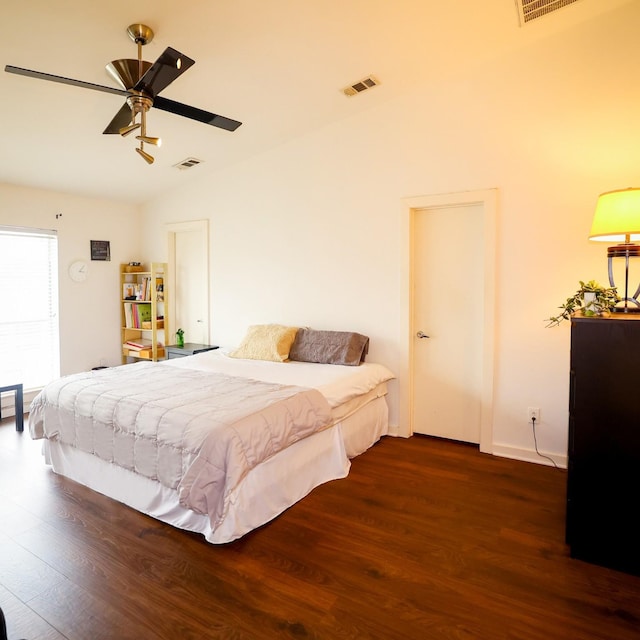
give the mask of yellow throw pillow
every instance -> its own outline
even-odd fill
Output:
[[[298,328],[274,324],[254,325],[249,327],[245,336],[237,349],[229,353],[229,356],[237,358],[263,360],[283,362],[288,359],[291,346],[295,339]]]

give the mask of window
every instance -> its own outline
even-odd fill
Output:
[[[0,385],[22,383],[26,391],[40,388],[59,376],[58,279],[57,238],[56,231],[0,226]]]

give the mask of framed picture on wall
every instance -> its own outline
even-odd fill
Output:
[[[106,241],[90,240],[91,248],[91,260],[106,261],[110,261],[110,241]]]

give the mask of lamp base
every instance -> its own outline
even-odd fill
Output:
[[[634,306],[622,307],[614,307],[612,311],[617,314],[632,313],[640,313],[640,307],[633,305]]]
[[[609,257],[636,257],[640,256],[640,245],[633,243],[624,243],[622,244],[615,245],[608,247],[608,253],[607,251]]]
[[[624,290],[622,298],[617,305],[613,310],[616,313],[636,313],[640,311],[640,302],[638,299],[640,295],[640,284],[633,295],[629,295],[629,262],[631,257],[640,257],[640,245],[629,242],[629,234],[627,234],[627,243],[612,246],[608,248],[608,271],[610,286],[615,288],[613,268],[613,262],[614,258],[625,258],[624,281]]]

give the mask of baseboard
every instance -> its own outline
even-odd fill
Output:
[[[400,430],[398,425],[389,425],[387,435],[395,437],[407,437],[400,433]]]
[[[491,455],[549,466],[556,466],[562,469],[567,469],[567,456],[545,452],[541,452],[541,455],[532,449],[523,449],[505,445],[497,445],[493,444]],[[410,437],[400,433],[398,426],[390,425],[388,435],[398,437]]]
[[[534,449],[524,449],[503,445],[498,445],[494,444],[492,448],[492,454],[496,456],[551,466],[555,465],[560,468],[567,469],[567,456],[544,452],[537,453]]]

